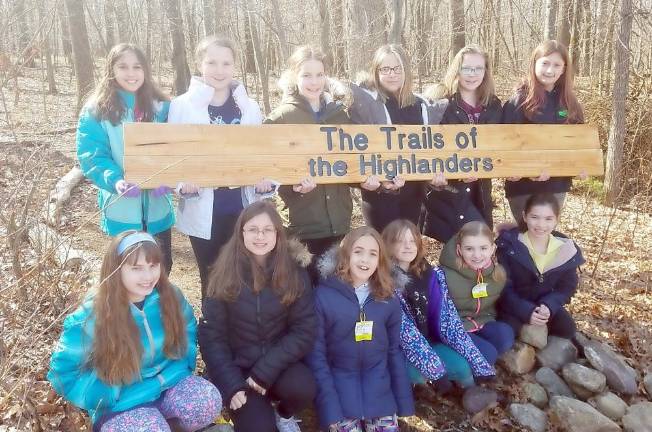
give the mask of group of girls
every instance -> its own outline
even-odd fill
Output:
[[[114,238],[105,257],[99,286],[65,322],[62,337],[53,355],[48,377],[56,391],[91,414],[95,430],[197,430],[209,424],[225,404],[237,431],[298,431],[295,415],[314,401],[324,431],[398,431],[397,417],[414,413],[411,383],[430,383],[443,393],[455,382],[464,389],[495,376],[495,360],[510,347],[522,324],[547,325],[551,333],[572,339],[576,327],[566,307],[578,284],[576,269],[584,261],[576,244],[554,230],[571,179],[559,178],[507,179],[507,197],[519,227],[506,231],[495,240],[491,226],[491,182],[474,179],[448,182],[438,173],[428,183],[370,177],[360,185],[316,185],[309,176],[294,186],[280,186],[279,192],[290,212],[287,232],[274,206],[263,199],[276,188],[271,178],[238,188],[201,188],[187,181],[175,186],[179,199],[177,227],[190,238],[199,269],[202,288],[202,317],[198,327],[185,298],[166,278],[172,266],[170,230],[175,221],[169,184],[147,191],[125,181],[122,165],[122,123],[140,121],[215,124],[256,124],[264,122],[259,108],[234,77],[235,48],[229,40],[211,37],[199,43],[195,57],[200,76],[194,77],[187,92],[170,102],[153,84],[148,63],[138,47],[121,43],[110,51],[100,85],[82,112],[78,132],[78,156],[84,174],[98,186],[103,229]],[[281,81],[283,100],[264,123],[383,124],[494,123],[581,123],[583,115],[572,90],[572,72],[565,47],[549,40],[535,49],[527,78],[504,108],[495,95],[488,56],[477,47],[465,47],[455,58],[442,84],[423,97],[413,94],[410,60],[400,46],[385,45],[375,53],[370,71],[359,82],[343,85],[327,78],[324,56],[316,49],[301,47],[290,57]],[[351,187],[361,188],[366,226],[351,230]],[[445,243],[438,267],[428,263],[421,231]],[[206,379],[194,376],[197,338],[206,368]]]

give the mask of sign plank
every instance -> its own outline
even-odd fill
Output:
[[[133,123],[124,126],[125,150],[124,166],[127,180],[145,187],[155,187],[162,184],[175,186],[179,181],[192,182],[202,186],[232,186],[253,184],[264,178],[271,178],[283,184],[295,184],[309,175],[318,183],[338,183],[361,182],[370,175],[377,175],[383,179],[400,176],[408,180],[430,179],[435,172],[443,172],[447,178],[537,176],[545,171],[553,176],[574,176],[584,171],[590,175],[603,175],[602,153],[596,128],[590,125],[458,125],[424,126],[350,125],[266,125],[258,126],[230,125],[193,125]]]

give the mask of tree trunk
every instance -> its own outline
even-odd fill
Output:
[[[115,16],[113,12],[113,8],[112,1],[108,0],[104,4],[103,9],[105,28],[105,37],[106,45],[109,50],[116,44],[115,25]]]
[[[57,9],[57,11],[59,18],[61,30],[61,39],[63,52],[68,64],[71,64],[72,60],[72,46],[70,32],[70,28],[67,17],[67,13],[65,9],[65,5],[62,1]]]
[[[183,26],[183,21],[179,9],[179,0],[165,0],[166,17],[168,21],[170,33],[172,38],[172,63],[175,78],[173,92],[177,95],[184,93],[187,89],[190,82],[190,72],[187,61],[186,54],[184,33]]]
[[[281,55],[281,63],[284,63],[290,55],[290,50],[285,29],[285,24],[281,15],[281,10],[279,6],[278,0],[270,0],[271,6],[272,15],[274,20],[275,26],[274,32],[278,38]]]
[[[249,0],[246,0],[248,12],[247,19],[249,23],[249,27],[251,32],[251,37],[254,54],[255,62],[261,84],[265,114],[270,113],[269,86],[268,69],[267,69],[260,41],[259,30],[253,18],[253,12],[249,6],[250,5]]]
[[[320,17],[320,47],[323,53],[325,54],[329,64],[335,69],[335,65],[333,59],[333,55],[330,40],[330,34],[331,26],[330,13],[327,0],[317,0],[317,5]]]
[[[390,32],[388,38],[388,42],[394,44],[402,44],[404,19],[403,20],[404,11],[403,11],[405,0],[392,0],[391,17],[391,23]]]
[[[110,0],[112,5],[113,10],[117,23],[119,34],[119,42],[135,42],[133,39],[133,35],[131,29],[131,25],[130,12],[128,6],[128,2],[121,0]]]
[[[70,28],[73,56],[73,60],[77,84],[77,107],[80,109],[86,96],[92,89],[94,85],[93,68],[93,64],[85,19],[84,10],[84,0],[64,0],[68,16],[68,21]]]
[[[386,5],[384,0],[344,0],[346,50],[348,73],[350,77],[363,70],[368,70],[373,53],[386,41],[385,33],[386,29]]]
[[[544,33],[544,40],[554,39],[556,33],[555,29],[556,29],[557,14],[558,0],[546,0],[545,5],[545,10]]]
[[[464,4],[464,0],[451,0],[449,7],[449,17],[451,26],[449,59],[452,60],[459,50],[461,50],[466,44],[465,20],[464,13],[465,6]]]
[[[215,28],[215,17],[214,10],[215,2],[208,0],[202,0],[203,20],[203,25],[205,37],[216,33]]]
[[[614,75],[619,78],[614,82],[613,93],[613,104],[611,121],[608,139],[608,145],[605,178],[605,187],[607,194],[606,200],[609,205],[616,205],[623,189],[623,152],[626,127],[626,102],[628,90],[629,74],[629,50],[633,16],[632,11],[632,0],[621,0],[620,9],[620,23],[617,37],[614,41],[615,49]]]
[[[561,0],[559,11],[559,16],[557,30],[557,40],[566,46],[570,50],[571,35],[573,15],[573,0]]]
[[[58,93],[56,86],[55,74],[49,37],[50,37],[49,32],[45,29],[53,29],[55,25],[49,26],[44,26],[44,21],[46,20],[45,13],[45,8],[46,2],[42,0],[38,3],[39,22],[41,29],[41,40],[42,52],[46,65],[46,74],[48,85],[48,94],[52,95]]]

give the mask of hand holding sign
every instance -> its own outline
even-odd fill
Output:
[[[302,194],[306,194],[310,192],[315,189],[317,185],[316,184],[311,178],[307,177],[302,180],[299,184],[293,186],[294,191]]]

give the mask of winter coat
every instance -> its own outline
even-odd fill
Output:
[[[211,381],[217,386],[225,401],[230,401],[234,394],[241,390],[249,388],[245,381],[249,376],[265,389],[269,389],[275,382],[280,374],[293,364],[301,360],[312,349],[316,332],[316,319],[313,304],[313,297],[309,278],[304,268],[299,268],[303,285],[303,292],[289,305],[281,304],[281,297],[269,287],[264,287],[257,295],[253,290],[251,281],[242,287],[239,296],[233,302],[206,296],[202,308],[203,315],[199,324],[199,346]],[[307,261],[303,261],[301,265],[307,265]]]
[[[463,357],[470,365],[473,375],[477,377],[494,376],[496,371],[487,361],[475,345],[465,330],[458,313],[449,295],[446,277],[442,269],[428,265],[426,269],[419,278],[414,274],[409,274],[409,281],[402,292],[401,298],[404,310],[416,324],[419,330],[427,339],[431,343],[442,343],[450,347]],[[419,345],[405,343],[403,347],[407,357],[420,370],[418,361],[423,361],[425,352]]]
[[[534,309],[541,304],[545,304],[553,316],[566,304],[570,301],[575,292],[579,282],[577,270],[585,261],[579,248],[572,240],[559,233],[554,232],[553,235],[565,243],[557,252],[555,259],[545,268],[543,272],[539,272],[523,240],[524,233],[521,233],[515,228],[502,233],[497,240],[499,262],[503,265],[507,273],[508,281],[499,302],[499,316],[518,330],[522,324],[528,323]]]
[[[145,298],[142,310],[132,304],[129,306],[139,332],[143,350],[140,373],[129,385],[109,385],[99,378],[96,370],[87,366],[93,345],[95,320],[93,295],[89,296],[73,313],[67,316],[64,322],[62,334],[51,358],[49,371],[47,377],[55,391],[76,406],[87,411],[94,423],[104,415],[127,410],[139,405],[157,400],[164,391],[171,388],[194,371],[196,363],[196,333],[197,325],[192,308],[181,293],[177,290],[186,326],[187,348],[184,356],[179,359],[169,359],[163,352],[165,334],[161,313],[160,297],[157,289]]]
[[[170,228],[174,223],[174,215],[170,193],[156,198],[150,190],[141,190],[139,197],[118,196],[115,187],[117,182],[124,179],[124,170],[123,165],[124,155],[123,124],[134,122],[135,97],[133,93],[120,90],[118,94],[126,109],[123,119],[115,126],[108,120],[100,120],[96,115],[94,101],[90,101],[83,108],[79,119],[76,138],[77,155],[83,175],[98,187],[98,205],[101,211],[101,229],[111,237],[128,230],[145,230],[152,234],[157,234]],[[154,104],[155,110],[154,122],[165,122],[168,113],[169,102],[159,101]]]
[[[438,124],[443,114],[447,101],[439,101],[434,105],[428,104],[423,98],[416,96],[415,104],[400,109],[396,100],[383,97],[378,91],[369,89],[355,84],[351,84],[353,100],[350,110],[352,121],[357,124],[408,124],[413,125]],[[408,219],[417,225],[421,209],[421,205],[425,192],[425,182],[409,181],[398,191],[386,191],[383,187],[373,191],[362,190],[363,210],[367,222],[380,232],[393,220],[404,218]]]
[[[199,197],[187,199],[181,195],[177,212],[177,229],[185,234],[208,240],[211,238],[214,191],[213,188],[200,188]],[[168,122],[180,124],[210,124],[208,108],[214,93],[214,88],[206,84],[197,77],[193,77],[187,92],[177,97],[171,102]],[[242,113],[241,124],[246,125],[256,125],[262,123],[262,114],[259,106],[253,99],[249,98],[243,85],[237,81],[232,81],[231,86],[231,92],[236,104]],[[242,202],[244,207],[250,204],[248,196],[253,196],[252,190],[253,186],[242,187]],[[243,145],[256,145],[256,143],[243,143]]]
[[[459,268],[457,264],[456,239],[452,238],[445,244],[440,257],[440,264],[445,273],[450,295],[453,302],[463,322],[465,330],[473,332],[481,329],[483,325],[490,321],[495,321],[497,316],[496,306],[506,282],[497,282],[492,276],[495,266],[491,265],[482,271],[483,280],[487,285],[487,297],[473,298],[472,293],[473,287],[478,284],[478,275],[476,271],[466,266]]]
[[[342,236],[349,232],[353,206],[349,184],[320,184],[313,190],[306,194],[293,191],[292,186],[283,186],[279,187],[279,193],[289,210],[289,233],[303,240]],[[286,97],[278,108],[272,111],[263,123],[270,124],[349,124],[350,120],[344,106],[337,102],[332,101],[328,95],[326,104],[318,114],[314,113],[306,99],[298,95],[292,95]]]
[[[493,203],[491,194],[492,188],[491,179],[480,179],[474,182],[466,183],[460,180],[450,180],[447,189],[453,193],[433,189],[428,192],[424,201],[425,210],[423,232],[429,236],[445,243],[463,224],[476,219],[478,213],[488,226],[493,227],[493,219],[492,215]],[[460,105],[460,95],[457,93],[449,98],[449,102],[440,124],[469,124],[469,119],[467,114]],[[480,115],[477,124],[501,124],[502,108],[500,100],[494,96]]]
[[[325,430],[332,424],[345,419],[368,419],[391,415],[406,416],[414,414],[414,403],[404,355],[400,349],[401,307],[396,296],[385,300],[375,300],[371,293],[361,306],[352,286],[334,275],[335,260],[332,251],[323,256],[320,262],[321,281],[315,292],[315,307],[318,318],[318,332],[313,350],[307,359],[316,379],[318,387],[316,405],[321,427]],[[354,329],[363,312],[367,321],[373,321],[372,340],[356,342]]]
[[[555,88],[550,92],[546,92],[546,100],[540,113],[535,114],[532,119],[527,119],[523,106],[525,96],[522,92],[518,92],[503,106],[503,119],[502,123],[509,124],[565,124],[569,123],[567,110],[560,105],[560,98],[559,89]],[[516,181],[505,181],[505,193],[507,198],[522,195],[528,195],[546,193],[561,193],[570,191],[572,183],[572,177],[554,177],[546,181],[542,182],[533,181],[527,178]]]

